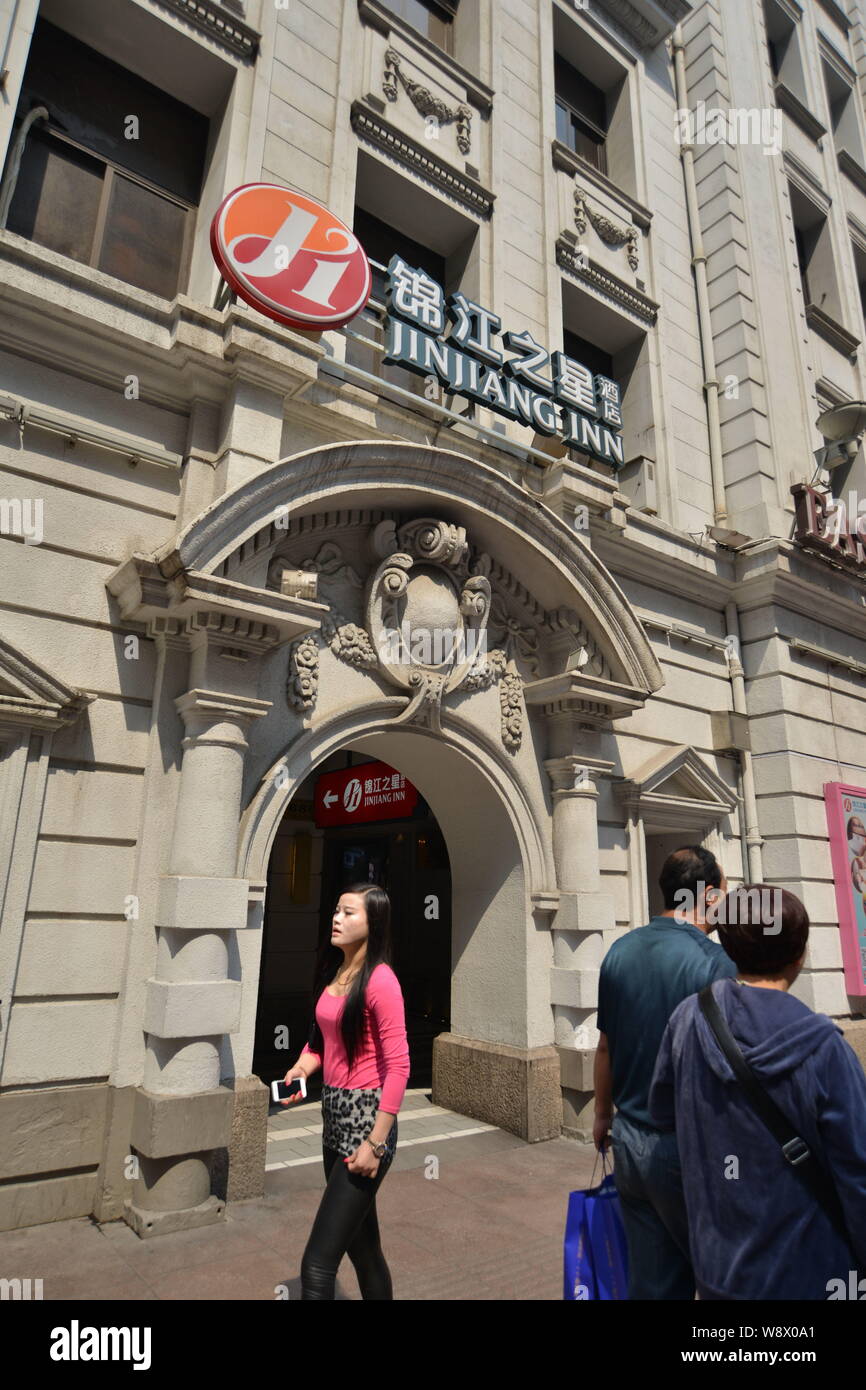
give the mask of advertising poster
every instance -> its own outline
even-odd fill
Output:
[[[849,994],[861,996],[866,994],[866,789],[838,783],[827,783],[824,790],[846,986]]]

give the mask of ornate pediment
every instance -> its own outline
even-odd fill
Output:
[[[304,715],[313,712],[318,697],[320,652],[324,644],[346,665],[369,671],[406,697],[406,707],[394,722],[421,724],[439,731],[443,701],[456,692],[469,694],[497,686],[500,700],[500,730],[503,744],[513,752],[521,745],[528,695],[542,676],[569,668],[582,671],[583,679],[610,684],[608,663],[573,610],[563,607],[547,612],[509,571],[484,551],[474,549],[464,527],[428,516],[403,521],[397,516],[365,515],[320,515],[288,536],[268,564],[268,584],[285,592],[313,597],[329,606],[319,634],[309,633],[291,646],[287,691],[289,704]],[[361,578],[361,556],[366,560],[366,579]]]
[[[628,811],[638,815],[647,823],[662,829],[692,829],[696,823],[713,824],[731,812],[736,804],[736,795],[723,780],[691,747],[682,745],[660,751],[615,787],[616,795]]]
[[[0,726],[17,726],[51,730],[72,722],[95,697],[67,685],[26,654],[4,641],[0,640]]]

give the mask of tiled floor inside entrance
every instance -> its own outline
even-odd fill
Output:
[[[399,1140],[393,1166],[395,1171],[421,1166],[425,1163],[431,1145],[448,1142],[448,1161],[459,1157],[462,1149],[467,1156],[500,1148],[502,1140],[514,1139],[515,1145],[522,1142],[489,1124],[484,1124],[431,1103],[428,1088],[407,1089],[399,1114]],[[266,1172],[282,1169],[322,1163],[322,1120],[319,1102],[310,1100],[290,1107],[271,1106],[268,1123]],[[491,1136],[480,1144],[468,1145],[467,1140],[483,1135]]]

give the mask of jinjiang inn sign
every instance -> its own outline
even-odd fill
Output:
[[[394,254],[388,265],[385,363],[400,365],[422,376],[436,378],[449,394],[465,397],[543,435],[560,437],[565,443],[617,468],[624,463],[620,388],[616,382],[559,351],[550,354],[526,331],[501,333],[500,317],[459,292],[446,296],[442,286],[425,272]],[[305,332],[343,327],[367,305],[372,285],[371,264],[353,232],[324,206],[308,196],[272,184],[250,184],[230,192],[216,213],[211,226],[211,248],[222,277],[247,304],[278,322]]]

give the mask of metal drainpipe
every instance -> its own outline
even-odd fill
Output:
[[[706,266],[706,256],[703,245],[694,166],[694,149],[690,141],[681,141],[680,151],[686,197],[699,320],[699,331],[705,375],[704,389],[708,426],[715,523],[721,523],[727,519],[719,412],[719,389],[712,333]],[[685,72],[685,59],[681,25],[677,24],[672,38],[677,104],[680,111],[688,111],[688,93]]]
[[[0,228],[5,227],[9,210],[16,186],[25,144],[31,128],[37,119],[50,120],[49,110],[42,105],[32,109],[24,119],[12,147],[9,163],[0,192]]]
[[[740,749],[740,760],[745,820],[745,840],[748,859],[748,881],[752,883],[763,883],[762,847],[763,841],[759,831],[757,801],[751,751]],[[730,600],[725,606],[725,614],[728,648],[728,663],[732,689],[734,711],[748,717],[743,666],[740,659],[740,631],[737,604]]]

